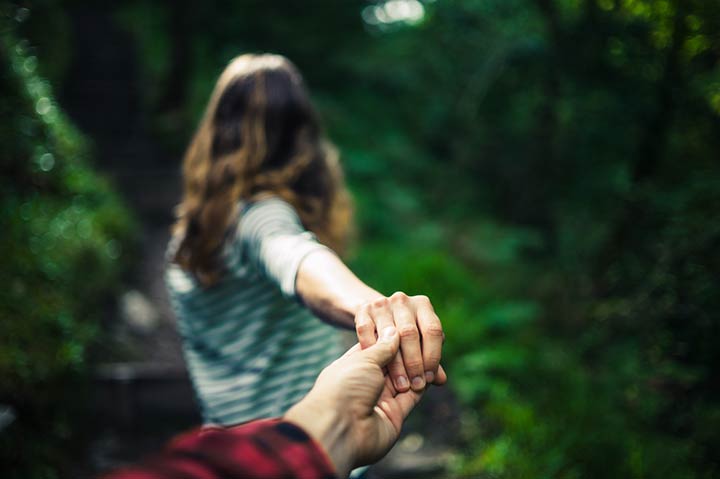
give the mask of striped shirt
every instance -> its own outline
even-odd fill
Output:
[[[310,390],[319,372],[342,353],[342,333],[318,319],[298,301],[295,292],[295,279],[301,261],[312,252],[325,249],[302,225],[294,209],[287,203],[276,197],[256,202],[245,208],[235,229],[224,249],[223,258],[226,270],[221,279],[210,287],[203,287],[188,273],[175,264],[169,262],[166,273],[166,282],[177,318],[187,365],[206,423],[229,425],[260,418],[280,416]],[[169,250],[170,256],[174,248],[172,241]]]

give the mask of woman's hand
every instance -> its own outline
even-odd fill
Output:
[[[355,317],[355,325],[359,342],[363,349],[376,343],[378,332],[390,326],[396,327],[401,337],[400,351],[388,365],[387,369],[397,391],[404,392],[411,388],[415,391],[422,391],[428,383],[439,385],[444,384],[447,378],[440,364],[441,352],[444,336],[441,323],[435,312],[429,299],[425,296],[409,296],[401,292],[397,292],[388,298],[377,299],[362,306]]]
[[[396,326],[401,338],[401,352],[387,367],[395,388],[401,392],[410,390],[421,391],[429,383],[440,385],[445,382],[440,363],[442,346],[444,339],[442,326],[427,296],[408,296],[400,291],[387,298],[358,279],[336,255],[328,250],[320,250],[307,255],[300,264],[296,278],[296,292],[302,300],[319,318],[338,326],[356,329],[359,342],[363,349],[375,344],[378,332],[389,326]]]

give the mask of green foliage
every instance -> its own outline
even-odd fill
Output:
[[[72,412],[81,406],[73,392],[86,371],[88,348],[97,338],[102,314],[111,293],[118,285],[123,259],[128,255],[133,221],[107,183],[91,170],[89,163],[89,147],[84,138],[63,115],[52,94],[49,83],[37,75],[37,61],[27,42],[17,40],[8,12],[3,8],[0,24],[0,84],[2,92],[0,135],[3,151],[0,161],[0,222],[2,229],[0,240],[3,257],[0,280],[4,286],[0,291],[0,402],[14,407],[17,420],[0,434],[0,454],[4,477],[57,477],[57,468],[72,459],[72,447],[57,447],[79,432],[69,423]]]
[[[502,478],[711,478],[720,476],[719,303],[720,247],[720,67],[720,3],[695,0],[425,0],[422,20],[389,24],[362,21],[385,2],[282,2],[282,10],[273,2],[158,2],[134,0],[113,11],[114,17],[134,38],[142,67],[145,103],[156,129],[179,156],[219,73],[232,56],[249,51],[272,51],[288,55],[303,72],[332,138],[339,146],[357,205],[359,234],[352,266],[359,276],[386,293],[398,290],[431,296],[447,332],[445,359],[452,386],[462,401],[467,449],[457,474]],[[33,169],[33,181],[48,175]],[[40,166],[44,151],[33,155]]]
[[[384,3],[305,2],[276,15],[269,4],[252,2],[223,7],[222,19],[213,15],[213,6],[194,11],[193,50],[185,59],[196,65],[187,82],[186,118],[197,118],[218,73],[229,58],[245,51],[276,51],[290,56],[305,74],[333,138],[340,146],[357,205],[360,230],[353,267],[360,276],[386,293],[399,290],[430,295],[443,321],[448,339],[445,354],[453,387],[465,406],[467,454],[458,473],[484,477],[532,478],[655,477],[718,477],[718,351],[718,231],[720,124],[718,101],[720,10],[715,2],[567,0],[425,1],[423,21],[388,25],[369,23],[360,28],[360,13]],[[136,37],[144,55],[152,55],[155,45],[146,32]],[[158,13],[148,2],[136,2],[133,8]]]

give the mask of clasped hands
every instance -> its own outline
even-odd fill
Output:
[[[285,419],[301,426],[323,447],[335,467],[339,477],[343,477],[354,467],[375,462],[385,455],[398,438],[403,421],[421,398],[427,383],[443,385],[448,379],[439,361],[444,337],[440,323],[428,299],[423,296],[409,297],[402,293],[396,293],[390,297],[369,303],[360,308],[355,318],[360,342],[324,370],[307,396],[286,413]],[[423,379],[408,383],[408,377]]]
[[[375,343],[381,331],[390,326],[394,326],[400,334],[400,351],[386,367],[397,392],[404,392],[411,389],[417,392],[422,391],[428,383],[439,385],[444,384],[447,378],[440,364],[442,346],[444,341],[444,335],[441,323],[427,296],[409,296],[401,292],[397,292],[387,298],[381,298],[361,306],[355,317],[355,327],[360,345],[364,349]]]
[[[356,318],[360,342],[322,371],[309,393],[285,414],[284,421],[293,423],[315,440],[315,445],[301,441],[291,445],[307,455],[322,450],[335,470],[337,477],[345,477],[353,467],[373,463],[385,455],[398,438],[404,420],[421,398],[427,382],[443,385],[448,379],[439,363],[443,337],[440,325],[427,298],[420,296],[411,298],[399,292],[388,298],[375,301],[359,309]],[[198,471],[223,470],[242,471],[244,477],[261,477],[263,469],[243,454],[241,445],[247,443],[253,423],[216,430],[204,437],[201,430],[190,437],[195,450],[184,456],[176,456],[172,448],[155,460],[154,466],[132,468],[109,476],[117,478],[144,477],[160,478],[175,477],[178,457],[182,458],[187,477],[201,477]],[[234,449],[226,449],[224,455],[206,454],[207,450],[215,451],[222,442],[234,444]],[[407,375],[414,379],[422,375],[424,380],[408,386]],[[168,467],[158,467],[164,460]]]

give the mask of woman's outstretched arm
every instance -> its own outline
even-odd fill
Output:
[[[388,370],[398,391],[421,390],[429,383],[442,384],[438,370],[444,337],[441,324],[428,298],[424,296],[411,296],[398,292],[387,298],[363,282],[330,250],[324,249],[311,252],[300,263],[296,277],[295,290],[306,306],[322,319],[330,323],[356,330],[360,344],[364,349],[375,343],[378,332],[389,326],[395,326],[401,334],[401,351],[388,366]],[[392,315],[387,314],[388,309],[396,313]]]
[[[288,203],[276,198],[269,198],[255,203],[242,215],[238,228],[238,254],[245,257],[263,274],[274,281],[286,297],[297,297],[320,318],[331,323],[356,330],[360,344],[364,349],[375,344],[378,332],[389,326],[396,326],[401,338],[401,352],[387,367],[397,390],[404,392],[411,388],[420,392],[427,383],[442,384],[438,372],[443,336],[442,326],[427,296],[408,296],[403,293],[396,293],[387,298],[357,278],[332,250],[318,243],[312,234],[305,229],[295,211]],[[386,314],[389,309],[393,315]]]
[[[355,330],[355,316],[363,305],[372,301],[384,298],[384,296],[358,279],[352,271],[331,251],[327,249],[315,251],[305,257],[298,268],[295,287],[297,295],[301,298],[305,305],[323,320],[334,325]]]

